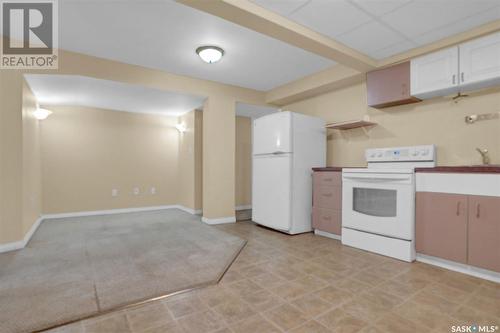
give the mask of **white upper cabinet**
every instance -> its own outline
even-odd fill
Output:
[[[460,85],[462,91],[477,89],[498,84],[500,84],[500,31],[493,34],[464,43],[459,45],[460,59]]]
[[[419,57],[411,59],[411,95],[421,99],[426,99],[438,96],[443,96],[463,91],[469,91],[483,88],[491,86],[500,85],[500,31],[453,47]]]
[[[455,46],[450,48],[419,57],[411,60],[411,95],[421,99],[426,99],[437,96],[442,96],[458,92],[459,88],[458,71],[459,62],[458,47]]]

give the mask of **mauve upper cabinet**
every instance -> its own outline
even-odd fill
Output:
[[[377,108],[381,108],[405,104],[415,103],[421,101],[418,98],[411,96],[410,81],[410,62],[405,62],[393,66],[367,73],[367,101],[369,106]]]

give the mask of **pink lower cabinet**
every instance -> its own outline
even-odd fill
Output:
[[[342,199],[341,176],[341,171],[315,171],[313,175],[313,199],[312,222],[313,229],[339,235],[341,234],[341,207]]]
[[[337,210],[325,209],[313,207],[312,214],[313,228],[316,229],[334,234],[341,235],[341,211]]]
[[[468,264],[494,271],[500,272],[500,197],[476,196],[470,195],[469,200],[468,242]]]
[[[416,197],[416,251],[420,253],[462,263],[467,263],[467,222],[468,218],[467,207],[468,201],[466,195],[426,192],[417,192]]]
[[[342,193],[340,186],[315,186],[313,196],[313,207],[329,209],[337,210],[341,210],[341,200],[340,200]]]

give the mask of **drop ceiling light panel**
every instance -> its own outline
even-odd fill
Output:
[[[336,0],[332,1],[326,0],[312,0],[291,15],[290,18],[295,21],[318,32],[330,37],[335,37],[341,34],[349,31],[371,20],[371,17],[364,12],[358,9],[347,1],[341,0]]]
[[[270,10],[274,10],[292,20],[320,33],[333,38],[345,44],[350,47],[377,59],[385,58],[468,30],[493,21],[500,19],[500,0],[309,0],[294,8],[296,4],[286,9],[281,8],[272,1],[260,0],[253,1]]]
[[[260,6],[275,12],[280,15],[285,16],[292,14],[293,12],[309,2],[309,0],[251,0]]]
[[[499,0],[440,0],[432,1],[416,0],[381,17],[382,21],[396,29],[409,38],[414,38],[425,33],[436,32],[441,28],[451,24],[456,23],[466,18],[477,14],[489,9],[500,6]]]
[[[59,2],[60,10],[60,42],[61,48],[77,52],[193,77],[260,90],[267,90],[325,69],[335,64],[334,61],[319,56],[214,16],[170,0],[160,1],[77,1],[68,0]],[[215,64],[208,64],[202,61],[195,52],[196,48],[203,45],[215,45],[225,49],[225,54],[221,61]]]
[[[440,39],[457,34],[496,20],[500,20],[500,6],[498,6],[462,19],[435,30],[413,37],[413,40],[419,45],[423,45],[434,42]]]
[[[350,2],[356,5],[372,15],[376,16],[380,16],[387,13],[392,11],[410,2],[412,0],[354,0]],[[430,1],[432,0],[427,0]]]
[[[141,86],[112,81],[96,79],[83,76],[61,75],[42,75],[30,74],[25,76],[40,105],[46,106],[57,105],[91,107],[129,112],[158,114],[170,116],[178,116],[202,106],[205,97],[160,90]]]
[[[373,20],[365,24],[337,37],[337,39],[343,43],[348,45],[354,49],[361,50],[366,54],[372,57],[377,57],[377,51],[382,50],[394,45],[404,42],[405,38],[379,22]]]

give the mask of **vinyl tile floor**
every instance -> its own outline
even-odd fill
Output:
[[[348,333],[405,332],[452,332],[452,326],[463,325],[484,325],[496,327],[500,325],[500,284],[491,282],[421,263],[407,263],[341,245],[339,241],[317,236],[311,233],[289,236],[260,227],[250,221],[213,227],[232,234],[248,241],[246,246],[218,284],[76,323],[49,332],[54,333],[92,333],[215,332],[295,332],[344,332]]]

